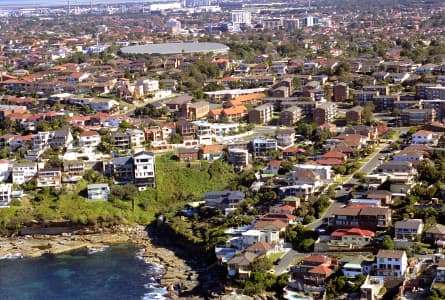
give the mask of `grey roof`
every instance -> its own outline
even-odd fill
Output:
[[[90,184],[86,187],[89,189],[100,189],[105,187],[109,187],[109,185],[105,183],[100,183],[102,184]]]
[[[130,156],[125,156],[127,157],[117,157],[113,159],[113,164],[116,165],[123,165],[132,164],[132,159],[134,159]]]
[[[125,47],[121,49],[122,53],[133,54],[162,54],[166,55],[170,54],[193,53],[221,52],[229,51],[229,47],[223,44],[219,43],[205,42],[200,43],[174,43],[152,44],[139,45],[133,46]]]
[[[397,221],[395,224],[395,228],[416,228],[416,229],[423,224],[423,221],[420,219],[408,219],[401,221]]]

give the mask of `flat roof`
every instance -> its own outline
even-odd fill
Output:
[[[173,43],[151,44],[138,45],[125,47],[121,49],[122,53],[127,54],[162,54],[166,55],[170,54],[193,53],[200,53],[217,52],[215,53],[225,52],[229,51],[229,47],[225,45],[220,43],[206,42],[194,42],[192,43]]]

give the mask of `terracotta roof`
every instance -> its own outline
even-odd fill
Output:
[[[328,256],[320,255],[311,255],[305,258],[304,258],[303,262],[307,262],[316,263],[322,264],[330,261],[330,258]]]
[[[322,165],[329,166],[327,165],[333,166],[338,165],[342,165],[345,163],[342,160],[334,158],[328,158],[324,159],[319,159],[315,162],[317,162],[317,164]]]
[[[99,135],[99,133],[95,131],[84,131],[80,133],[79,136],[81,137],[94,136]]]
[[[272,246],[269,244],[265,242],[261,241],[258,242],[252,245],[246,249],[249,252],[255,252],[266,253],[272,249]]]
[[[331,150],[322,155],[325,158],[331,158],[344,159],[348,156],[347,155],[339,151],[333,150]]]
[[[255,223],[254,228],[257,229],[263,229],[269,226],[273,226],[279,229],[283,229],[283,228],[287,227],[287,224],[284,222],[280,220],[257,220]]]
[[[375,234],[373,231],[365,230],[358,228],[353,228],[349,229],[339,229],[335,231],[330,235],[336,237],[349,236],[362,236],[360,237],[374,236]]]
[[[201,151],[205,154],[211,153],[214,152],[218,152],[222,151],[222,146],[220,145],[205,145],[201,147]]]
[[[281,160],[272,160],[268,162],[268,166],[275,167],[280,167],[282,162]]]
[[[318,274],[325,275],[326,277],[330,276],[333,272],[333,270],[328,267],[323,265],[320,265],[308,271],[310,273],[314,274]]]
[[[283,149],[283,153],[305,153],[306,151],[306,150],[302,148],[297,148],[292,147],[288,148],[284,150]]]

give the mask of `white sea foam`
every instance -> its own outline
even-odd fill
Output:
[[[106,245],[105,246],[98,248],[92,247],[87,249],[87,253],[90,255],[92,254],[99,253],[103,252],[110,248],[110,246]]]
[[[3,256],[0,256],[0,260],[3,259],[18,259],[23,258],[23,255],[20,253],[13,254],[9,253]]]

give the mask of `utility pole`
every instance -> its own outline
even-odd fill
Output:
[[[70,0],[68,0],[68,4],[67,15],[68,17],[70,15],[71,7]]]

